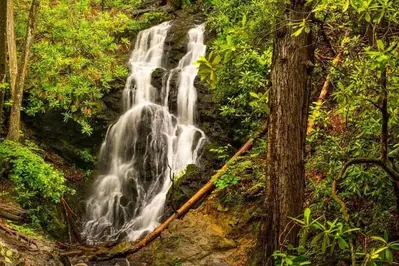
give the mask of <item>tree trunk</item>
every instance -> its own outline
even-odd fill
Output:
[[[7,139],[15,141],[18,141],[20,136],[19,132],[20,128],[20,116],[22,101],[24,85],[27,69],[30,52],[36,26],[36,22],[40,3],[39,0],[33,0],[30,10],[28,21],[28,25],[26,34],[24,47],[22,53],[19,63],[15,89],[12,95],[12,104],[10,116],[9,130],[8,132]]]
[[[11,95],[13,95],[15,88],[16,84],[17,72],[17,55],[16,40],[15,36],[14,15],[14,7],[13,0],[6,0],[8,4],[7,7],[7,42],[9,62],[10,85]]]
[[[0,2],[0,125],[1,127],[2,123],[3,112],[4,100],[4,93],[5,93],[4,89],[1,85],[3,83],[5,83],[6,77],[6,72],[7,60],[6,56],[7,52],[7,43],[6,39],[7,31],[7,1],[4,0]]]
[[[270,110],[268,136],[267,171],[266,184],[267,189],[265,202],[266,214],[262,227],[260,238],[263,253],[259,265],[273,265],[272,253],[276,250],[282,250],[287,243],[296,244],[298,228],[292,228],[290,217],[296,217],[300,215],[303,209],[305,180],[304,161],[304,151],[310,93],[310,76],[313,66],[313,52],[311,33],[304,30],[297,38],[292,35],[296,30],[292,24],[302,22],[309,14],[308,6],[305,6],[306,0],[292,0],[286,4],[276,22],[277,28],[281,25],[286,25],[277,30],[274,44],[272,73],[271,78],[272,86],[269,98]]]

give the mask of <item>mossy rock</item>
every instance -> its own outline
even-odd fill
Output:
[[[165,217],[169,216],[195,194],[203,184],[207,183],[201,172],[200,168],[193,164],[191,164],[186,167],[185,172],[182,176],[177,178],[167,195]]]
[[[18,265],[22,265],[21,263],[20,256],[16,250],[11,249],[5,245],[6,244],[0,242],[0,264],[2,265],[11,266]]]

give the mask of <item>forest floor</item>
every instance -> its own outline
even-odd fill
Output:
[[[22,265],[26,266],[49,265],[60,265],[58,259],[54,258],[55,241],[47,239],[42,233],[34,231],[30,228],[22,224],[18,225],[18,223],[7,220],[0,217],[0,265],[10,265],[14,266]],[[15,202],[11,201],[9,196],[12,192],[10,182],[6,180],[0,180],[0,186],[2,193],[0,197],[0,202],[3,209],[15,209],[20,207]]]

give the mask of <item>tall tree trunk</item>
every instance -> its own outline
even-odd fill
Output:
[[[310,93],[310,76],[313,66],[313,51],[311,35],[304,30],[298,37],[292,35],[296,30],[292,23],[302,22],[309,14],[308,8],[305,4],[307,0],[292,0],[283,6],[282,13],[277,19],[276,24],[278,29],[275,36],[273,55],[273,62],[271,80],[272,86],[269,98],[270,110],[268,136],[267,171],[266,184],[266,197],[265,201],[266,215],[262,227],[260,238],[263,255],[259,265],[273,265],[272,255],[274,250],[281,249],[288,243],[296,243],[298,228],[291,228],[290,217],[296,217],[301,214],[303,209],[305,180],[304,163],[304,151]],[[278,28],[282,25],[286,25],[282,28]]]
[[[4,0],[0,2],[0,127],[2,124],[3,113],[4,99],[4,95],[5,93],[4,88],[1,87],[1,83],[5,83],[6,77],[6,72],[7,60],[6,56],[7,52],[7,37],[6,39],[7,33],[7,2],[8,1]]]
[[[14,5],[13,0],[6,0],[8,4],[7,7],[7,42],[9,62],[10,86],[11,91],[11,95],[13,95],[15,89],[18,69],[17,71],[17,53],[15,33],[14,16]]]
[[[20,128],[20,116],[23,94],[24,86],[28,63],[32,42],[34,37],[34,33],[36,26],[36,22],[38,14],[40,1],[38,0],[33,0],[31,6],[28,21],[28,25],[26,34],[24,47],[22,53],[18,66],[18,70],[16,82],[15,90],[12,96],[12,104],[10,116],[10,121],[8,134],[6,138],[14,141],[18,141],[20,136],[19,132]]]

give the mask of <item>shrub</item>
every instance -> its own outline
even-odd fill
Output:
[[[55,169],[40,156],[21,144],[10,141],[5,141],[0,144],[0,164],[8,177],[14,184],[15,199],[23,208],[27,209],[32,223],[36,226],[46,227],[50,222],[54,221],[54,204],[57,204],[65,193],[73,193],[73,190],[67,187],[62,173]]]

